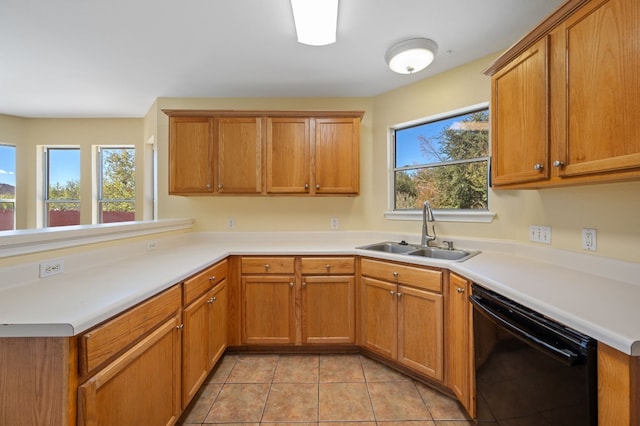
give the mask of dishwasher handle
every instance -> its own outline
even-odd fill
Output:
[[[483,314],[493,320],[506,329],[525,342],[551,356],[555,359],[569,366],[575,365],[580,360],[580,355],[568,349],[559,348],[537,337],[526,330],[514,321],[511,321],[499,312],[483,304],[480,298],[472,294],[469,298],[470,302]]]

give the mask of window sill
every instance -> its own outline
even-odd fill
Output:
[[[497,214],[490,211],[481,211],[465,210],[461,211],[453,210],[433,210],[435,221],[448,222],[484,223],[491,223]],[[407,210],[405,211],[385,211],[384,213],[385,219],[389,220],[422,221],[422,210]]]

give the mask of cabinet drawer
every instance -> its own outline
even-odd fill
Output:
[[[438,292],[442,292],[442,272],[438,270],[408,266],[394,263],[377,261],[369,259],[362,259],[361,264],[361,274],[370,277],[402,284],[410,285],[415,287]]]
[[[176,285],[163,293],[148,300],[115,317],[107,322],[80,336],[79,343],[79,362],[81,375],[88,373],[144,335],[180,309],[181,301],[180,286]]]
[[[206,269],[194,276],[186,280],[183,285],[184,301],[185,306],[189,304],[199,296],[207,291],[222,280],[226,278],[227,272],[227,261],[224,260]]]
[[[303,275],[318,275],[341,274],[353,274],[355,271],[355,261],[353,257],[303,257],[301,260],[301,270]]]
[[[290,274],[294,273],[294,257],[243,257],[241,260],[241,269],[243,274],[267,274],[271,273],[278,274]]]

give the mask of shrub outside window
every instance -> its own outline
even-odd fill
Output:
[[[135,149],[131,147],[99,147],[98,164],[99,195],[98,199],[99,213],[99,223],[108,223],[130,221],[135,221]]]
[[[488,210],[489,142],[489,108],[482,108],[449,115],[408,127],[394,129],[394,165],[393,169],[394,195],[394,210],[411,210],[420,209],[424,201],[428,200],[434,209],[476,210]]]

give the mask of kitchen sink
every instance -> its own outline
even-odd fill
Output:
[[[376,243],[370,245],[357,247],[358,249],[413,256],[417,256],[437,259],[455,261],[460,262],[468,259],[479,253],[479,251],[472,251],[455,249],[451,249],[435,247],[422,247],[404,242],[393,242],[388,241],[384,242]]]
[[[399,254],[403,254],[417,250],[420,247],[412,245],[405,242],[382,242],[365,246],[357,247],[359,249],[377,251],[389,253]]]
[[[463,261],[479,253],[479,251],[470,251],[453,249],[451,250],[445,248],[431,247],[426,247],[413,251],[405,253],[412,256],[419,256],[432,258],[439,259],[457,261]]]

